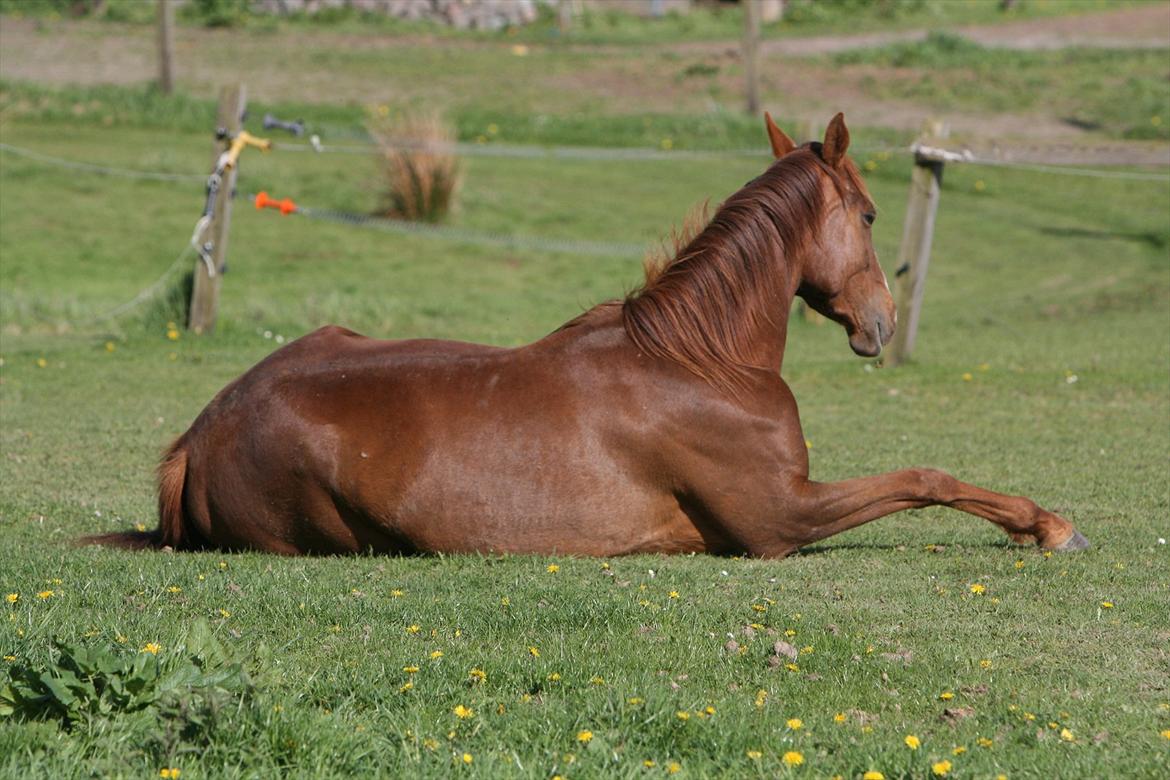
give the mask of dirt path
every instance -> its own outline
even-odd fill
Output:
[[[1170,2],[1151,6],[1069,16],[1027,20],[991,25],[965,26],[956,28],[952,31],[984,46],[1022,50],[1044,50],[1074,47],[1117,48],[1170,48]],[[765,41],[760,48],[764,53],[781,56],[812,56],[899,43],[925,40],[930,31],[926,29],[871,33],[847,36],[820,36]],[[723,47],[713,44],[702,44],[716,50]]]

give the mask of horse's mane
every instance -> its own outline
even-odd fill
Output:
[[[648,257],[644,283],[626,297],[622,305],[622,321],[627,334],[642,352],[674,361],[719,388],[734,393],[743,387],[752,371],[766,367],[756,364],[754,336],[789,313],[774,310],[785,279],[785,256],[798,252],[811,239],[825,206],[820,177],[828,174],[840,192],[854,188],[864,192],[856,166],[847,161],[838,174],[821,159],[819,142],[805,145],[773,163],[764,173],[727,198],[705,226],[692,218],[674,236],[674,257]]]

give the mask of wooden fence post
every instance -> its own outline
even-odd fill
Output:
[[[759,84],[759,49],[760,27],[760,8],[757,0],[745,0],[741,3],[744,16],[744,33],[742,46],[746,87],[746,106],[748,114],[754,117],[759,113],[760,107]]]
[[[174,33],[174,0],[158,0],[158,23],[159,67],[159,88],[166,95],[173,93],[174,67],[173,39]]]
[[[216,319],[219,293],[226,256],[233,194],[235,187],[238,165],[234,165],[224,172],[209,224],[204,234],[212,243],[211,262],[215,270],[214,276],[210,273],[206,263],[202,258],[197,259],[194,274],[194,279],[188,324],[188,329],[197,334],[213,331]],[[242,118],[246,105],[246,89],[242,83],[221,88],[217,117],[217,129],[223,128],[232,137],[241,130]],[[221,143],[217,140],[213,161],[213,168],[223,150]]]
[[[935,220],[939,200],[944,164],[943,158],[916,151],[902,236],[895,273],[894,291],[898,316],[897,328],[886,359],[888,365],[895,366],[906,362],[912,354],[915,344],[930,257]],[[931,138],[946,137],[945,129],[939,122],[931,122],[920,143]]]

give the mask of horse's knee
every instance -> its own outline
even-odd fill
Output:
[[[941,504],[950,503],[957,495],[957,489],[958,481],[951,475],[941,470],[930,468],[918,468],[910,470],[914,485],[915,496]]]

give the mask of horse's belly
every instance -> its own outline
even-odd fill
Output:
[[[407,539],[416,550],[438,552],[487,552],[610,555],[638,552],[706,550],[702,538],[671,496],[623,478],[604,479],[603,470],[583,476],[577,464],[565,464],[549,473],[505,473],[489,468],[442,468],[419,477],[393,506],[384,506],[382,522]]]

